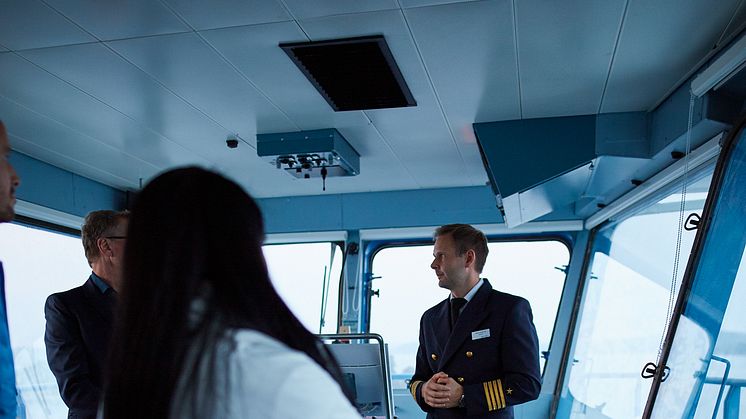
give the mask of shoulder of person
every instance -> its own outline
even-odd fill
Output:
[[[489,300],[488,304],[494,307],[499,307],[509,311],[517,307],[524,307],[530,309],[530,303],[525,298],[511,294],[499,291],[492,289],[490,292]]]
[[[249,329],[237,329],[229,332],[235,346],[234,354],[236,363],[232,365],[237,368],[245,368],[247,375],[262,382],[264,387],[269,386],[273,389],[263,397],[269,406],[273,418],[343,418],[359,417],[344,396],[338,385],[327,372],[305,353],[293,349],[281,342],[263,333]]]
[[[251,329],[234,329],[227,332],[230,337],[235,349],[233,354],[238,357],[254,363],[261,363],[268,366],[271,364],[275,367],[281,366],[284,369],[289,369],[296,368],[308,364],[317,365],[307,354],[289,347],[282,342],[264,333]]]
[[[447,297],[425,311],[424,315],[435,315],[447,305],[449,304],[449,298]]]
[[[66,304],[72,301],[76,300],[82,296],[84,292],[83,287],[84,289],[85,284],[79,286],[65,291],[54,293],[48,296],[46,303],[47,305],[56,304]]]

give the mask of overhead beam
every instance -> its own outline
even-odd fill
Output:
[[[264,215],[267,234],[311,231],[343,231],[386,228],[431,226],[452,223],[491,224],[503,222],[496,205],[494,196],[488,186],[360,193],[259,199],[258,203]]]
[[[12,151],[10,160],[21,179],[21,184],[16,193],[17,198],[24,202],[18,206],[17,210],[19,214],[57,224],[61,223],[67,227],[80,228],[69,223],[77,224],[77,217],[84,217],[89,211],[104,209],[122,209],[127,207],[127,193],[41,161],[16,151]],[[68,219],[59,217],[61,213],[74,216]]]

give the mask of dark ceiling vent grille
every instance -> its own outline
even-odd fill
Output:
[[[415,106],[416,103],[391,53],[383,36],[369,36],[363,37],[300,43],[285,43],[279,45],[300,69],[327,101],[335,111],[361,110]]]

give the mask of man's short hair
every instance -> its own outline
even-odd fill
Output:
[[[481,274],[489,251],[486,237],[482,232],[467,224],[449,224],[437,228],[434,234],[434,239],[440,236],[450,235],[455,243],[457,255],[462,256],[470,249],[474,250],[475,254],[475,270]]]
[[[102,238],[111,233],[118,225],[121,220],[127,220],[129,216],[129,211],[98,210],[90,212],[85,218],[81,231],[81,236],[86,258],[90,264],[100,256],[99,250],[97,244],[98,239]]]

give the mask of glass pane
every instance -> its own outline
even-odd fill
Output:
[[[677,245],[681,194],[679,190],[641,209],[635,214],[618,223],[603,228],[596,235],[589,277],[586,283],[577,332],[577,339],[570,370],[568,387],[571,398],[570,417],[579,418],[603,417],[622,418],[638,418],[642,415],[652,380],[644,380],[640,374],[644,365],[649,362],[656,362],[669,308],[672,299],[670,292]],[[694,211],[701,214],[712,177],[711,170],[706,176],[690,183],[687,189],[686,215]],[[684,231],[681,239],[677,277],[681,279],[695,235],[695,231]]]
[[[4,265],[6,294],[10,335],[15,364],[17,384],[28,418],[63,418],[67,416],[67,408],[59,395],[57,384],[48,366],[43,338],[45,329],[44,304],[48,295],[80,286],[86,281],[91,271],[85,257],[80,239],[64,235],[14,224],[0,224],[0,257]]]
[[[381,334],[389,346],[391,375],[396,379],[409,379],[413,373],[418,342],[420,317],[428,309],[448,297],[448,291],[438,287],[436,277],[431,268],[433,245],[418,245],[414,246],[386,248],[377,253],[373,261],[374,276],[381,276],[373,282],[373,287],[380,290],[380,297],[371,300],[370,332]],[[558,269],[568,264],[570,255],[567,247],[559,241],[529,241],[525,242],[489,242],[489,255],[481,276],[489,279],[495,289],[524,297],[531,303],[541,351],[548,351],[565,277],[564,272]],[[542,357],[541,364],[543,369],[544,361]]]
[[[340,247],[334,243],[316,243],[268,245],[263,247],[271,279],[277,291],[292,311],[312,333],[336,333],[340,274],[342,267],[342,255]],[[320,327],[322,304],[322,295],[327,301],[324,312],[324,326]]]
[[[712,211],[711,223],[704,238],[701,254],[693,271],[694,277],[684,310],[677,327],[667,365],[670,369],[668,379],[661,384],[654,406],[652,418],[678,418],[682,417],[711,418],[717,410],[715,417],[732,418],[744,417],[743,388],[746,383],[746,311],[743,301],[746,297],[746,206],[743,193],[746,182],[746,142],[742,139],[730,156],[719,195]]]

